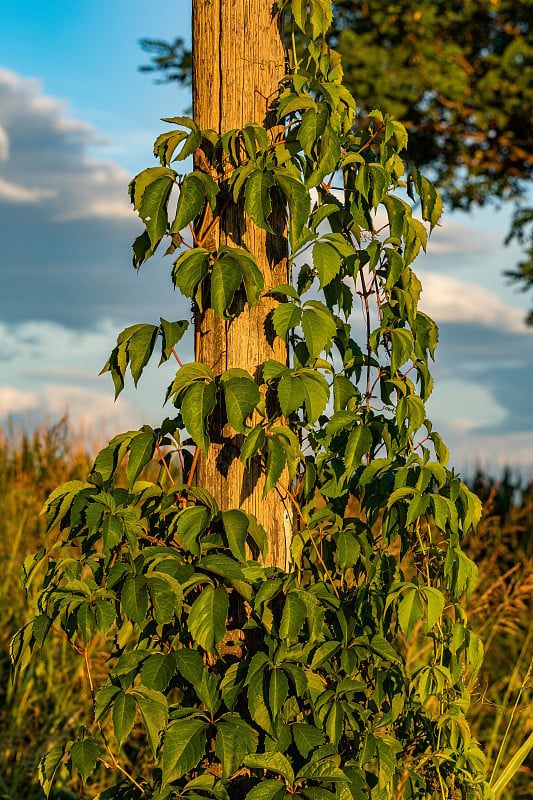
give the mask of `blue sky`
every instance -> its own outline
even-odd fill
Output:
[[[0,7],[0,227],[3,239],[0,254],[0,425],[11,418],[29,425],[59,416],[68,407],[72,422],[99,436],[162,419],[160,395],[172,377],[170,370],[151,371],[137,393],[130,390],[114,405],[109,376],[97,377],[119,331],[129,323],[188,317],[190,309],[173,291],[169,279],[170,263],[154,260],[137,276],[131,266],[130,244],[141,228],[128,206],[127,183],[134,174],[153,163],[152,142],[163,127],[159,117],[181,114],[190,103],[188,93],[173,86],[159,86],[136,68],[148,60],[137,44],[139,37],[190,39],[190,1],[162,0],[156,6],[139,0],[60,0],[23,3],[4,0]],[[533,462],[533,334],[522,322],[530,298],[517,292],[501,274],[515,264],[520,250],[503,246],[511,209],[491,209],[471,215],[445,213],[442,226],[433,234],[427,255],[417,262],[424,286],[422,305],[438,322],[441,334],[434,373],[437,387],[430,401],[430,415],[450,445],[453,463],[470,473],[477,463],[496,472],[503,463],[530,469]]]

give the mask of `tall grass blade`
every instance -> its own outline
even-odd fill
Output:
[[[490,787],[493,789],[496,800],[500,797],[503,791],[518,771],[530,752],[533,748],[533,732],[515,754],[508,764],[504,769],[495,783]]]

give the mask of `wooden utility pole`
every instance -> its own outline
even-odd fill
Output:
[[[193,65],[193,111],[195,120],[201,129],[209,128],[221,133],[255,122],[264,125],[273,101],[278,94],[279,82],[285,73],[285,53],[282,41],[282,25],[273,0],[192,0]],[[287,565],[291,526],[291,510],[282,494],[274,489],[263,499],[264,478],[255,466],[246,472],[239,459],[239,447],[244,437],[235,437],[230,428],[218,423],[215,411],[211,432],[212,444],[207,460],[201,455],[197,471],[198,483],[214,495],[221,509],[240,508],[255,515],[267,532],[269,548],[267,563],[283,567]],[[271,298],[263,298],[251,311],[247,306],[234,320],[226,321],[217,317],[210,308],[196,318],[197,360],[209,364],[217,375],[230,368],[244,368],[256,379],[259,365],[271,357],[286,364],[287,352],[284,343],[267,330],[267,314],[276,305]],[[231,204],[207,246],[214,251],[219,245],[240,246],[253,254],[263,274],[267,288],[287,281],[287,239],[281,209],[273,210],[273,228],[277,234],[268,234],[245,218],[242,207]],[[219,195],[219,209],[226,199],[222,191]]]

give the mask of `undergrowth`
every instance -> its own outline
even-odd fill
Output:
[[[0,761],[0,800],[34,800],[44,797],[35,775],[38,759],[84,722],[83,716],[90,708],[90,693],[82,663],[67,642],[56,636],[42,659],[33,661],[16,687],[10,681],[9,642],[14,633],[32,617],[33,589],[25,593],[20,587],[21,566],[26,556],[38,549],[44,538],[45,518],[38,516],[41,506],[53,487],[64,481],[78,479],[87,473],[96,447],[71,431],[66,418],[55,425],[40,427],[30,436],[14,429],[0,434]],[[489,772],[505,763],[533,730],[533,676],[530,669],[533,650],[533,484],[521,489],[519,480],[506,472],[497,483],[480,473],[473,479],[473,489],[484,499],[484,515],[477,534],[464,547],[479,568],[479,582],[467,605],[473,628],[485,644],[484,664],[471,686],[472,700],[470,715],[473,735],[481,742],[489,760]],[[531,754],[504,796],[505,800],[525,800],[530,797],[533,780],[533,760]],[[93,785],[93,790],[109,788],[115,780],[114,774],[102,768]],[[51,795],[54,800],[79,796],[60,782]],[[144,754],[133,749],[129,757],[138,761]],[[410,646],[416,659],[416,630]],[[98,645],[96,641],[93,663],[98,664]]]

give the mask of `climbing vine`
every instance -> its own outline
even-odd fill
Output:
[[[21,672],[54,635],[65,635],[84,664],[94,703],[94,723],[52,748],[39,765],[42,785],[47,797],[61,764],[90,791],[92,770],[102,761],[119,779],[101,798],[304,800],[489,797],[483,756],[467,725],[469,691],[482,659],[482,643],[468,627],[462,602],[476,583],[476,567],[461,550],[461,542],[478,524],[481,503],[448,465],[448,450],[426,415],[425,402],[433,389],[429,366],[439,338],[436,324],[418,308],[422,286],[411,266],[443,211],[436,187],[415,170],[406,175],[401,155],[408,139],[403,125],[375,110],[364,123],[357,119],[355,100],[343,85],[340,59],[323,38],[331,21],[330,0],[281,0],[278,6],[308,43],[304,57],[293,64],[272,104],[276,116],[270,129],[255,123],[220,135],[183,116],[165,120],[172,127],[158,137],[153,150],[160,164],[145,170],[130,184],[130,197],[146,228],[132,246],[138,269],[161,247],[173,258],[172,283],[200,311],[208,307],[227,321],[253,307],[265,293],[278,300],[268,324],[289,347],[289,362],[265,361],[259,375],[235,368],[217,375],[207,363],[180,361],[180,343],[188,328],[188,320],[134,325],[121,332],[105,367],[120,395],[129,370],[136,386],[154,352],[177,369],[165,397],[174,410],[156,430],[147,426],[115,436],[99,454],[87,479],[58,486],[45,503],[49,539],[41,551],[24,562],[26,580],[41,581],[35,618],[12,640],[13,665]],[[266,534],[254,517],[240,509],[223,509],[194,478],[199,453],[209,457],[214,408],[221,409],[243,466],[259,465],[266,478],[263,492],[278,491],[294,521],[287,568],[265,566]],[[235,246],[209,247],[209,233],[235,204],[259,227],[270,232],[273,208],[284,210],[290,250],[286,283],[267,287],[252,253]],[[95,679],[90,646],[96,639],[107,656]],[[144,742],[148,755],[132,766],[130,742]],[[174,167],[193,154],[194,171],[182,175]],[[145,467],[159,462],[157,479],[147,481]]]

